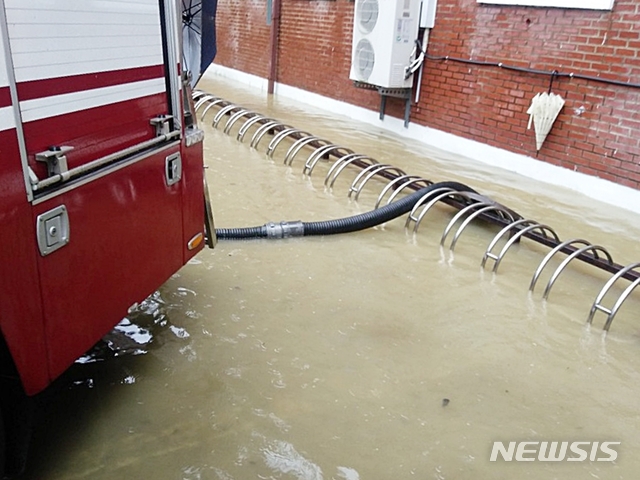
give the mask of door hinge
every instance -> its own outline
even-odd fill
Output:
[[[68,172],[68,167],[66,153],[67,153],[75,148],[71,146],[52,146],[47,150],[36,154],[35,157],[36,161],[47,163],[48,177]]]

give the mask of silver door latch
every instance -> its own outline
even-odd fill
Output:
[[[181,156],[179,152],[177,152],[165,158],[165,177],[167,185],[170,186],[177,183],[181,180],[182,174],[182,167]]]
[[[65,205],[62,205],[42,214],[37,217],[37,240],[40,252],[42,256],[46,256],[64,246],[68,244],[70,240],[70,233],[68,213]]]

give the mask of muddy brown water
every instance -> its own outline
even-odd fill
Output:
[[[27,479],[336,479],[637,479],[639,460],[640,337],[638,321],[639,291],[628,299],[605,338],[600,332],[605,317],[598,315],[591,329],[584,324],[592,301],[609,275],[575,262],[562,273],[547,302],[541,299],[542,289],[561,257],[546,270],[534,294],[527,292],[532,273],[548,250],[527,240],[508,252],[497,275],[480,268],[481,256],[498,229],[481,223],[471,225],[461,236],[454,254],[439,245],[441,233],[455,212],[444,205],[429,212],[417,236],[404,232],[404,218],[374,229],[349,235],[275,241],[220,242],[214,251],[203,251],[138,308],[92,357],[86,357],[60,380],[36,431]],[[393,136],[380,129],[283,99],[269,100],[264,95],[226,82],[207,80],[201,88],[434,181],[459,180],[526,216],[554,227],[562,239],[581,237],[608,248],[618,263],[640,262],[637,246],[640,230],[639,215],[554,187]],[[370,181],[356,204],[345,195],[357,171],[344,172],[331,192],[322,185],[329,164],[321,163],[310,178],[300,174],[307,150],[289,168],[281,163],[288,144],[282,143],[272,160],[265,156],[266,138],[256,151],[211,127],[211,113],[205,125],[207,171],[217,227],[258,226],[268,221],[334,219],[371,209],[384,182]],[[618,441],[616,462],[489,462],[493,441]]]

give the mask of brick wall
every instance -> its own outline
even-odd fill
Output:
[[[269,56],[270,27],[266,24],[267,14],[266,0],[219,0],[216,23],[218,49],[215,62],[244,72],[266,78],[269,72]]]
[[[430,35],[428,55],[456,57],[550,71],[570,72],[625,82],[640,82],[640,3],[635,0],[616,0],[612,12],[580,10],[482,5],[473,0],[439,0],[435,26]],[[525,155],[536,156],[535,138],[532,130],[527,130],[527,109],[533,96],[549,88],[549,77],[447,61],[430,60],[426,62],[419,103],[412,108],[411,121]],[[540,160],[594,175],[640,189],[640,89],[572,78],[557,78],[552,90],[566,98],[565,106],[537,157]],[[282,10],[277,81],[374,110],[378,108],[379,98],[376,93],[356,89],[349,79],[352,27],[354,2],[346,0],[283,0]],[[220,42],[217,63],[265,77],[268,72],[269,28],[266,24],[266,1],[219,0],[218,26]],[[392,101],[388,112],[401,117],[402,104]]]

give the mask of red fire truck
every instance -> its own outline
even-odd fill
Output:
[[[0,0],[0,478],[6,463],[19,461],[24,440],[25,401],[45,388],[125,316],[129,307],[148,296],[201,249],[205,243],[202,133],[190,113],[190,86],[180,68],[183,36],[180,23],[201,20],[202,11],[182,8],[175,0]]]

